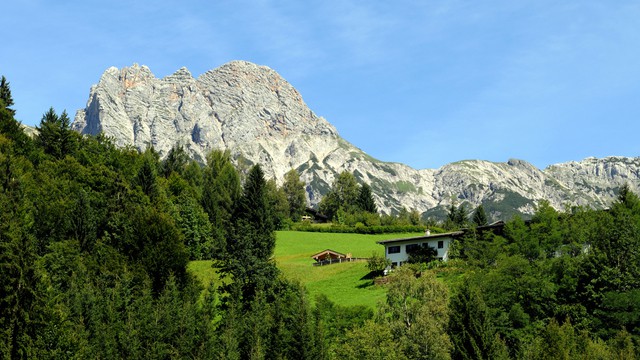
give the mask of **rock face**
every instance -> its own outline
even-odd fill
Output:
[[[163,157],[176,144],[181,144],[194,159],[204,163],[207,153],[214,149],[228,149],[239,167],[260,163],[268,176],[280,181],[285,173],[293,168],[297,169],[306,183],[310,204],[316,204],[327,191],[338,173],[345,170],[353,173],[359,180],[370,184],[379,209],[391,214],[403,207],[442,217],[450,203],[469,202],[469,209],[482,203],[493,219],[507,218],[516,213],[531,214],[538,200],[547,198],[556,209],[566,205],[584,205],[599,208],[609,206],[618,188],[626,181],[636,192],[640,187],[640,158],[613,157],[602,159],[589,158],[582,161],[553,165],[542,171],[519,159],[498,163],[477,160],[452,163],[435,170],[431,169],[417,170],[403,164],[378,161],[340,137],[334,127],[307,107],[298,91],[272,69],[242,61],[234,61],[194,78],[185,67],[165,78],[157,79],[147,67],[135,65],[124,69],[109,68],[91,89],[86,108],[77,112],[73,125],[74,130],[87,134],[103,133],[114,138],[119,146],[131,145],[141,150],[152,145]]]

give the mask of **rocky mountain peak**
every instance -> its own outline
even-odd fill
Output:
[[[606,207],[613,200],[619,187],[626,182],[635,190],[640,189],[640,158],[613,157],[602,159],[589,158],[582,161],[553,165],[542,171],[523,160],[511,159],[504,163],[476,160],[460,161],[435,169],[416,170],[402,164],[383,162],[372,158],[339,136],[335,128],[308,108],[299,92],[273,69],[244,61],[232,61],[195,77],[184,67],[162,79],[156,78],[148,67],[135,64],[121,69],[110,67],[91,89],[86,107],[77,112],[72,128],[88,134],[104,133],[113,138],[119,146],[132,145],[142,150],[152,145],[163,157],[175,144],[181,144],[194,159],[204,162],[207,153],[214,149],[229,149],[238,167],[259,163],[267,175],[281,181],[285,173],[293,168],[297,169],[306,183],[310,203],[315,205],[329,189],[337,174],[345,170],[353,173],[358,180],[371,185],[378,207],[389,214],[404,207],[436,216],[442,216],[450,204],[468,203],[470,209],[482,203],[492,219],[507,219],[514,214],[531,214],[540,199],[547,199],[559,210],[564,204]]]

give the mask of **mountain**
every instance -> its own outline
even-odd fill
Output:
[[[310,204],[316,204],[329,189],[336,175],[345,170],[351,172],[361,181],[371,185],[378,208],[387,213],[395,212],[404,207],[435,216],[442,216],[450,204],[468,202],[471,208],[482,203],[492,219],[507,218],[516,213],[531,214],[539,199],[548,199],[556,209],[566,205],[583,205],[602,208],[610,204],[620,186],[627,181],[636,192],[640,187],[640,158],[611,157],[602,159],[588,158],[582,161],[553,165],[541,171],[523,160],[511,160],[501,163],[476,160],[455,162],[436,169],[417,170],[403,164],[378,161],[342,138],[331,124],[308,108],[297,90],[272,69],[243,61],[233,61],[194,78],[185,67],[162,79],[156,78],[148,67],[136,65],[119,69],[112,67],[106,70],[96,85],[92,86],[86,108],[78,111],[72,127],[83,134],[106,133],[120,146],[131,145],[142,150],[152,145],[163,157],[176,144],[181,144],[192,158],[204,163],[207,153],[214,149],[229,149],[236,164],[243,168],[259,162],[267,175],[281,181],[284,174],[292,168],[297,169],[306,183]]]

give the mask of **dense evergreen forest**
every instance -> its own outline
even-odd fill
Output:
[[[3,76],[0,93],[0,353],[3,359],[129,358],[292,359],[635,359],[640,337],[640,199],[625,186],[608,212],[575,207],[559,213],[542,200],[532,220],[511,219],[501,233],[471,231],[453,246],[452,261],[404,265],[389,276],[387,300],[374,310],[364,307],[344,307],[323,297],[308,299],[304,287],[281,276],[272,258],[275,242],[275,230],[300,219],[304,209],[304,189],[295,171],[288,174],[282,187],[264,177],[259,164],[238,172],[225,152],[213,151],[203,166],[189,160],[178,146],[162,162],[152,148],[142,153],[130,148],[116,148],[108,138],[82,136],[71,130],[68,114],[47,110],[34,137],[27,136],[16,119],[9,85]],[[355,187],[348,175],[340,175],[321,208],[339,222],[358,221],[362,227],[392,221],[376,215],[368,186]],[[204,287],[186,270],[189,260],[213,258],[224,279]],[[484,214],[477,209],[469,222],[464,211],[452,210],[450,219],[442,227],[482,224]],[[416,214],[406,212],[399,217],[417,224]]]

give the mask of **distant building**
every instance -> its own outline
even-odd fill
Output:
[[[453,232],[436,234],[426,234],[423,236],[386,240],[377,242],[385,247],[385,256],[391,263],[391,267],[399,266],[408,261],[409,253],[420,246],[424,247],[429,246],[437,251],[436,258],[444,261],[448,260],[449,247],[454,239],[464,234],[464,231],[457,231]]]
[[[460,238],[471,229],[460,229],[462,230],[445,233],[435,234],[431,234],[429,230],[426,231],[425,235],[416,237],[392,239],[377,242],[385,247],[385,256],[391,263],[392,268],[403,264],[408,261],[409,253],[418,248],[428,246],[436,250],[437,254],[435,258],[446,262],[449,257],[449,248],[454,239]],[[489,225],[476,227],[475,231],[481,232],[486,231],[491,231],[501,236],[504,225],[504,221],[499,221]]]

